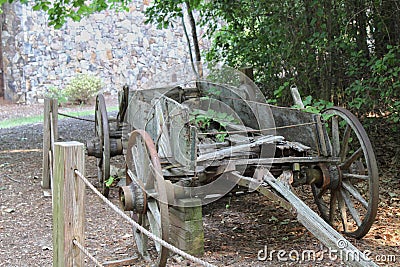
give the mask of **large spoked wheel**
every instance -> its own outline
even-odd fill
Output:
[[[140,199],[142,204],[132,212],[132,218],[142,226],[158,237],[166,241],[169,241],[169,216],[167,194],[165,184],[159,159],[156,148],[149,134],[142,130],[135,130],[130,134],[126,156],[127,170],[127,186],[132,182],[140,187],[143,195]],[[134,235],[138,250],[143,257],[148,260],[155,263],[159,266],[165,266],[168,258],[168,249],[155,242],[138,230],[134,228]]]
[[[332,156],[340,158],[340,164],[327,166],[323,170],[328,178],[329,183],[319,184],[314,184],[312,187],[315,200],[322,217],[333,226],[347,235],[357,238],[362,238],[370,229],[375,219],[377,212],[379,197],[379,182],[377,165],[371,143],[364,129],[358,119],[350,112],[344,108],[336,107],[332,107],[323,112],[323,116],[327,116],[326,122],[327,130],[332,149]]]
[[[96,136],[100,143],[100,147],[102,148],[102,157],[97,159],[98,181],[103,195],[108,197],[109,193],[109,188],[106,183],[110,176],[110,140],[109,123],[108,118],[105,101],[103,94],[98,94],[96,98],[95,119],[95,132]]]

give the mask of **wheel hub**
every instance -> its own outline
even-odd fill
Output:
[[[342,178],[342,173],[339,166],[335,165],[331,165],[328,167],[329,177],[330,175],[329,189],[335,190],[338,189],[341,184]]]
[[[342,179],[342,173],[339,166],[335,165],[331,165],[327,166],[326,164],[321,163],[319,164],[313,168],[314,172],[309,172],[308,176],[309,176],[308,180],[309,179],[308,183],[311,184],[316,184],[314,185],[323,191],[327,189],[335,190],[338,189],[341,183]]]
[[[147,210],[147,196],[146,194],[139,185],[134,182],[133,182],[128,185],[129,186],[124,186],[120,187],[119,192],[119,198],[121,206],[125,211],[133,211],[136,213],[145,214]]]

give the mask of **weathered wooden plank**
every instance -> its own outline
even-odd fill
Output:
[[[50,120],[51,114],[50,116],[51,108],[51,99],[45,97],[44,102],[44,110],[43,133],[43,151],[42,174],[42,180],[41,185],[43,189],[49,189],[51,188],[50,169],[51,165],[50,164],[49,152],[51,148],[51,129]]]
[[[276,164],[299,163],[327,163],[336,164],[340,163],[339,158],[312,157],[284,157],[280,158],[266,158],[246,159],[240,158],[236,159],[234,158],[224,159],[217,161],[212,160],[201,162],[202,166],[215,166],[226,165],[231,163],[237,166],[244,165],[267,165]],[[201,165],[198,169],[201,170]]]
[[[170,209],[170,214],[172,214],[180,220],[183,221],[197,220],[201,220],[202,218],[202,210],[201,206],[196,206],[196,207],[187,208],[179,207],[175,207]],[[200,205],[201,205],[201,200],[199,204]]]
[[[192,255],[201,256],[204,252],[204,231],[202,219],[202,204],[200,199],[196,198],[177,199],[175,203],[177,205],[170,208],[170,237],[171,241],[174,245]]]
[[[271,111],[273,115],[276,129],[276,134],[284,136],[286,140],[300,142],[305,145],[311,147],[314,151],[318,151],[318,144],[319,140],[316,125],[315,127],[316,122],[314,117],[318,116],[318,115],[305,112],[298,109],[294,109],[282,107],[270,106]]]
[[[198,162],[204,161],[212,159],[214,160],[223,158],[232,155],[233,153],[240,152],[245,152],[250,150],[248,149],[258,146],[269,143],[274,143],[280,141],[284,139],[282,136],[264,136],[264,137],[250,143],[233,146],[226,148],[213,152],[198,156],[197,159]]]
[[[138,257],[134,257],[132,258],[124,259],[111,261],[107,261],[102,263],[103,266],[112,267],[128,266],[131,265],[133,266],[138,263],[139,260]]]
[[[152,105],[154,109],[154,132],[156,133],[157,139],[155,140],[158,147],[158,153],[160,157],[172,157],[171,140],[169,131],[168,126],[168,116],[169,116],[168,112],[164,113],[167,109],[164,98],[158,98],[152,100]]]
[[[303,103],[299,92],[296,86],[291,86],[290,90],[291,90],[292,97],[294,101],[294,104],[298,106],[298,107],[302,109],[304,108],[304,104]]]
[[[84,266],[84,255],[77,247],[73,245],[73,239],[77,240],[80,244],[84,245],[84,231],[85,211],[84,207],[85,191],[85,183],[74,174],[75,168],[84,174],[84,144],[76,142],[55,143],[55,162],[53,192],[53,267],[64,266]]]
[[[284,182],[282,182],[270,176],[265,176],[265,181],[284,197],[289,202],[293,205],[297,212],[297,219],[319,240],[326,246],[334,251],[338,252],[336,255],[348,266],[366,267],[371,266],[377,267],[377,265],[368,258],[365,254],[360,251],[327,223],[291,191]],[[351,257],[351,255],[356,255],[355,257]]]
[[[52,131],[54,135],[54,140],[58,140],[59,133],[58,132],[58,100],[54,98],[52,99],[51,100],[51,114],[52,124],[53,126]]]
[[[182,105],[175,101],[168,98],[163,98],[166,102],[169,121],[170,141],[172,153],[174,159],[181,164],[188,170],[194,170],[196,165],[197,145],[197,132],[195,127],[189,125],[189,119],[190,121],[189,115],[190,111],[187,106]]]

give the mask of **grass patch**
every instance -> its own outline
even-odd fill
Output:
[[[25,125],[39,123],[43,123],[43,114],[39,115],[37,115],[26,117],[13,118],[0,121],[0,129],[5,128],[10,128]],[[94,115],[95,111],[93,110],[84,110],[86,111],[82,111],[62,112],[70,116],[81,117],[90,115]],[[108,107],[107,112],[118,111],[118,106]],[[65,116],[59,115],[59,120],[66,118]]]

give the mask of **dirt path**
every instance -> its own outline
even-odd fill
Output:
[[[226,197],[203,208],[203,220],[205,231],[205,254],[203,259],[220,266],[345,266],[323,254],[325,247],[291,216],[284,210],[274,205],[266,198],[257,194],[249,194],[242,196]],[[51,199],[44,197],[40,186],[42,162],[42,124],[36,124],[0,130],[0,266],[52,266],[52,218]],[[364,239],[360,240],[348,239],[361,250],[369,250],[376,263],[383,266],[400,266],[400,187],[398,176],[397,161],[393,166],[389,164],[391,152],[378,150],[376,155],[380,155],[381,197],[377,221]],[[101,261],[133,257],[137,256],[131,228],[128,224],[123,222],[108,208],[99,201],[93,193],[87,190],[86,211],[86,246],[95,257]],[[59,123],[59,131],[64,140],[73,140],[82,142],[94,136],[93,123],[62,118]],[[258,252],[284,250],[288,254],[293,251],[301,254],[304,250],[313,250],[318,259],[307,259],[301,263],[288,259],[279,261],[276,254],[269,260],[262,261],[257,259]],[[95,162],[91,157],[86,159],[86,176],[90,178],[93,184],[97,185]],[[168,266],[196,266],[182,258],[174,256],[169,259]],[[112,188],[110,199],[117,203],[117,188]],[[113,164],[123,164],[123,158],[115,158]],[[136,266],[148,266],[145,262],[138,259]],[[86,258],[88,267],[94,265]],[[18,107],[8,105],[7,110]],[[390,255],[396,255],[394,263]],[[377,137],[376,146],[381,147]]]

